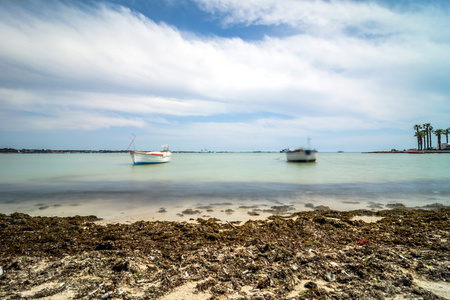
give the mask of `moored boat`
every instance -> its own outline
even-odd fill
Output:
[[[425,151],[419,150],[421,151],[408,151],[409,154],[425,154]]]
[[[143,151],[129,150],[133,144],[136,137],[133,133],[133,137],[131,142],[127,149],[131,156],[134,165],[145,164],[153,164],[166,163],[170,161],[172,154],[169,149],[167,145],[162,146],[161,151],[148,151],[150,152]]]
[[[318,152],[319,151],[307,149],[298,148],[296,149],[289,149],[285,151],[286,155],[286,158],[288,162],[315,162],[317,158]]]
[[[167,149],[169,148],[165,148],[161,151],[152,151],[148,152],[142,151],[130,151],[130,154],[134,165],[143,164],[151,164],[166,163],[170,161],[172,153]]]
[[[286,152],[286,158],[288,162],[315,162],[317,158],[318,152],[317,150],[312,150],[310,144],[310,138],[308,138],[308,148],[304,149],[305,148],[286,149],[282,152]]]

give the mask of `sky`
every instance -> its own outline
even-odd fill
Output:
[[[406,149],[417,147],[413,126],[430,122],[434,129],[450,128],[450,1],[414,0],[180,0],[78,0],[1,0],[0,5],[0,148],[125,150],[135,134],[135,149],[153,150],[167,144],[173,150],[250,151],[274,151],[307,145],[307,138],[319,152]]]

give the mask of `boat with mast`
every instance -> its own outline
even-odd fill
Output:
[[[130,154],[134,165],[147,164],[155,164],[166,163],[170,161],[172,154],[169,149],[168,145],[163,145],[161,151],[142,151],[130,150],[130,148],[134,143],[136,137],[133,133],[133,138],[127,150]]]
[[[315,162],[317,158],[318,155],[318,151],[314,149],[311,149],[310,142],[311,138],[308,138],[308,146],[306,149],[304,148],[287,149],[284,151],[286,154],[286,158],[288,162]]]

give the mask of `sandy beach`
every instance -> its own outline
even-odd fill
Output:
[[[369,210],[335,211],[320,207],[310,207],[310,211],[292,212],[286,207],[278,207],[282,215],[242,222],[203,218],[197,214],[188,215],[188,221],[145,221],[112,223],[93,216],[55,217],[35,217],[18,213],[0,216],[0,298],[5,299],[261,299],[447,299],[450,292],[450,207],[437,207],[429,210],[400,208],[376,211]]]
[[[264,220],[273,215],[288,216],[294,213],[312,211],[320,209],[341,211],[368,210],[375,211],[396,208],[415,209],[419,208],[428,209],[435,209],[445,205],[431,202],[422,206],[407,206],[403,204],[390,201],[376,202],[352,201],[343,199],[315,198],[311,196],[309,201],[257,201],[253,200],[247,201],[203,201],[184,199],[178,202],[168,202],[162,201],[154,203],[150,202],[145,203],[113,199],[104,199],[88,201],[84,200],[76,201],[65,200],[42,202],[37,200],[20,203],[0,203],[0,212],[7,214],[18,212],[26,213],[31,216],[60,217],[69,217],[86,215],[86,212],[99,218],[99,223],[106,224],[122,223],[129,224],[140,221],[156,221],[187,222],[201,218],[206,219],[213,218],[226,222],[245,222],[249,220]]]

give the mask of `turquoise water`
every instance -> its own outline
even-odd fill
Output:
[[[413,207],[436,203],[450,205],[450,154],[428,154],[424,155],[400,154],[326,153],[320,153],[316,163],[288,163],[282,153],[221,153],[181,154],[174,153],[169,164],[132,166],[129,154],[16,154],[0,155],[0,212],[9,213],[31,203],[35,205],[75,205],[92,202],[108,205],[128,203],[136,207],[148,205],[167,206],[188,203],[215,205],[220,204],[247,205],[292,205],[301,211],[307,203],[327,205],[334,209],[345,209],[368,208],[376,204],[381,207],[391,203],[400,203]]]

